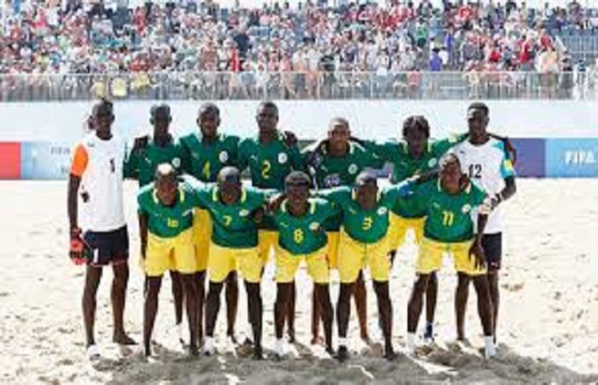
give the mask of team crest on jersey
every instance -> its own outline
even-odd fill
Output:
[[[241,217],[245,217],[249,215],[249,211],[244,209],[240,211],[239,214]]]
[[[278,160],[280,164],[284,164],[287,163],[288,159],[288,157],[286,153],[280,153],[278,156]]]
[[[358,168],[356,164],[351,164],[348,169],[349,173],[352,174],[356,174],[358,170]]]
[[[341,180],[339,175],[337,174],[332,174],[324,178],[324,186],[328,188],[335,187],[339,186],[341,184]]]
[[[178,168],[181,166],[181,162],[180,158],[177,157],[172,159],[172,163],[173,167]]]
[[[438,162],[439,161],[435,158],[431,158],[428,162],[428,166],[431,168],[436,166]]]
[[[380,207],[377,211],[378,215],[382,216],[387,214],[388,213],[388,209],[385,207]]]
[[[223,151],[219,153],[219,159],[221,163],[226,163],[228,161],[229,157],[227,152],[225,151]]]
[[[313,231],[317,231],[318,230],[320,226],[319,223],[315,222],[312,222],[311,224],[310,222],[309,229]]]
[[[463,214],[467,214],[467,213],[471,212],[472,208],[471,205],[467,204],[465,204],[462,208],[462,210]]]

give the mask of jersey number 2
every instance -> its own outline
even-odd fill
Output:
[[[263,178],[266,179],[270,179],[270,177],[269,173],[271,169],[271,163],[267,160],[263,162],[262,171],[261,173]]]

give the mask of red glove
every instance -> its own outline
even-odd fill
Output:
[[[81,237],[81,229],[77,228],[71,230],[70,241],[70,250],[69,252],[70,258],[75,265],[81,265],[86,264],[86,260],[84,250],[85,252],[85,244]]]

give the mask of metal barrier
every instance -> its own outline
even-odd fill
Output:
[[[534,72],[361,72],[176,72],[66,75],[0,75],[0,100],[4,102],[90,100],[105,96],[115,100],[248,100],[271,99],[293,100],[334,99],[427,99],[450,100],[477,99],[596,99],[597,70],[591,70],[580,75],[569,72],[545,74]]]

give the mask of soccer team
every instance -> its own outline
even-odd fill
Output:
[[[464,321],[470,281],[474,284],[485,341],[485,357],[496,355],[496,330],[499,303],[498,278],[502,254],[501,203],[515,194],[514,151],[508,140],[488,133],[489,110],[483,103],[472,103],[467,110],[467,132],[452,138],[432,142],[429,124],[423,116],[411,116],[404,121],[400,140],[383,143],[352,137],[348,120],[335,117],[328,127],[328,137],[300,152],[295,134],[278,130],[278,108],[273,102],[261,102],[257,110],[258,135],[244,139],[219,132],[220,113],[216,104],[202,104],[197,115],[198,132],[177,139],[170,133],[171,113],[167,104],[156,105],[150,111],[151,137],[136,138],[130,152],[112,128],[115,118],[111,101],[102,100],[93,106],[92,129],[75,148],[69,181],[68,210],[71,233],[71,257],[75,263],[87,265],[83,303],[88,356],[97,357],[100,353],[93,334],[97,292],[104,265],[113,265],[112,299],[114,319],[114,342],[127,345],[135,343],[124,331],[123,321],[128,275],[129,242],[123,207],[122,179],[130,177],[139,181],[138,208],[142,268],[145,274],[143,343],[146,355],[152,355],[151,342],[163,274],[170,272],[179,337],[183,341],[182,319],[185,307],[189,327],[188,350],[192,354],[215,354],[214,335],[223,287],[226,291],[227,335],[234,344],[238,301],[238,276],[242,276],[247,295],[249,321],[254,358],[262,359],[263,306],[260,285],[266,264],[273,258],[276,268],[277,295],[274,310],[276,344],[273,350],[276,357],[283,358],[285,323],[290,342],[295,342],[295,273],[303,261],[313,282],[311,344],[320,343],[319,326],[322,321],[326,351],[344,362],[349,356],[347,337],[351,296],[355,301],[362,340],[371,342],[367,327],[366,288],[363,271],[368,268],[376,297],[386,359],[397,357],[392,342],[393,307],[389,288],[390,271],[398,248],[402,246],[411,229],[420,248],[415,263],[417,277],[409,300],[406,353],[416,353],[416,331],[425,296],[426,306],[425,340],[432,340],[438,283],[436,272],[442,267],[444,254],[451,254],[458,276],[455,303],[458,340],[465,341]],[[329,271],[339,270],[340,290],[335,315],[329,292]],[[392,164],[391,186],[379,187],[376,170],[388,163]],[[332,330],[335,319],[338,327],[337,349],[333,348]],[[241,175],[248,170],[251,183],[243,183]]]

